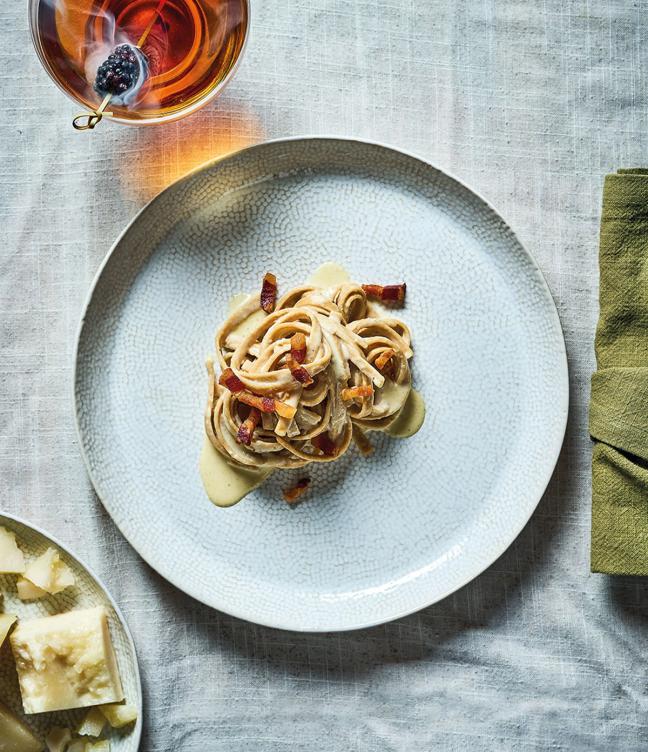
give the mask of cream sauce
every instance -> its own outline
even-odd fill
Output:
[[[257,487],[271,474],[271,470],[244,469],[231,464],[214,448],[209,440],[205,438],[199,464],[201,478],[207,495],[216,506],[223,507],[232,506]],[[415,434],[422,426],[425,416],[425,405],[421,394],[407,385],[399,385],[387,382],[381,391],[381,399],[387,402],[402,400],[402,390],[410,389],[409,394],[398,416],[383,431],[392,437],[406,438]],[[341,266],[330,261],[320,266],[308,279],[308,284],[324,289],[332,288],[351,281],[348,272]],[[266,315],[262,310],[257,310],[240,323],[231,333],[240,336],[244,336],[257,327]],[[228,305],[230,313],[249,300],[250,295],[241,293],[232,297]]]
[[[266,314],[260,307],[231,330],[230,334],[240,337],[244,337],[256,328],[266,318]],[[238,308],[247,302],[253,296],[242,293],[236,295],[231,298],[228,305],[230,315]]]
[[[330,262],[325,262],[308,278],[307,283],[323,289],[332,288],[350,282],[350,276],[346,269],[336,263]]]
[[[424,421],[426,413],[425,403],[421,394],[416,390],[412,388],[404,405],[400,413],[397,417],[385,430],[388,435],[397,438],[407,438],[412,436],[419,431]]]
[[[209,439],[205,437],[199,463],[200,473],[204,488],[209,498],[218,507],[228,507],[234,505],[266,479],[272,470],[259,470],[239,468],[228,463],[220,452],[214,448]]]
[[[411,391],[411,384],[409,380],[405,383],[399,384],[386,377],[383,386],[376,390],[375,395],[375,406],[381,415],[389,414],[393,414],[400,409],[404,409],[406,402]]]

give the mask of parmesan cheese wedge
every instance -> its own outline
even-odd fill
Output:
[[[125,704],[109,704],[100,706],[99,709],[107,719],[111,727],[116,728],[121,728],[136,721],[138,716],[138,712],[136,706]]]
[[[24,601],[35,600],[48,595],[48,593],[23,577],[20,577],[16,583],[17,594],[20,599]]]
[[[4,705],[0,704],[0,752],[41,752],[44,748],[43,744],[38,740],[28,727],[13,714]]]
[[[102,714],[98,708],[92,708],[81,722],[78,727],[76,732],[78,736],[98,737],[100,736],[106,723],[106,717]]]
[[[61,559],[58,551],[53,548],[48,548],[46,552],[26,567],[23,577],[48,594],[56,594],[76,583],[73,572]]]
[[[46,736],[46,743],[48,752],[66,752],[68,746],[72,739],[71,731],[67,728],[53,727]]]
[[[24,556],[21,550],[17,546],[14,533],[0,526],[0,573],[23,573],[25,570],[25,565]]]
[[[99,607],[20,622],[9,638],[16,663],[24,710],[27,714],[70,709],[121,701],[124,696],[110,635],[106,609]]]
[[[0,647],[2,646],[11,628],[16,621],[17,617],[11,614],[0,614]]]

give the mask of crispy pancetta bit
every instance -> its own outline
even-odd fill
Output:
[[[399,303],[403,303],[405,298],[406,288],[406,283],[382,286],[375,284],[370,284],[362,285],[362,288],[367,296],[376,298],[384,302]]]
[[[222,373],[219,379],[219,385],[226,387],[230,392],[237,393],[242,391],[246,388],[242,382],[234,373],[231,368],[226,368]]]
[[[304,363],[306,356],[306,348],[307,346],[305,334],[298,332],[292,336],[290,341],[291,349],[290,354],[293,360],[300,364]]]
[[[285,501],[290,504],[297,502],[304,493],[308,490],[310,483],[310,478],[305,477],[301,479],[292,487],[283,491],[283,496]]]
[[[341,399],[346,402],[356,399],[364,399],[373,395],[373,387],[370,385],[360,385],[362,386],[349,387],[342,389],[340,393]]]
[[[315,448],[319,449],[325,456],[330,456],[332,457],[336,455],[338,450],[335,444],[328,435],[328,432],[324,432],[312,438],[311,442]]]
[[[251,407],[248,417],[240,425],[238,430],[236,439],[238,443],[248,446],[251,444],[253,434],[261,419],[261,413],[256,407]]]
[[[313,379],[307,369],[302,366],[306,357],[306,339],[304,333],[298,332],[292,336],[290,341],[291,349],[289,354],[286,358],[286,364],[290,370],[295,380],[305,386],[313,385]]]
[[[264,397],[244,391],[237,394],[237,398],[241,402],[266,413],[275,413],[281,417],[291,420],[294,416],[296,412],[296,408],[272,397]]]
[[[269,314],[275,310],[275,306],[277,295],[277,283],[275,275],[269,272],[264,275],[260,297],[260,304],[262,309]]]
[[[366,457],[372,454],[374,450],[372,445],[366,435],[356,424],[353,425],[352,434],[353,438],[361,454]]]
[[[394,349],[388,348],[381,353],[376,359],[374,363],[375,368],[382,373],[395,355],[396,355],[396,351]]]
[[[286,363],[291,372],[292,375],[295,380],[305,386],[309,386],[313,383],[313,379],[307,369],[294,360],[291,356],[286,357]]]

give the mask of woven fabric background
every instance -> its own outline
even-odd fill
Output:
[[[69,122],[77,109],[50,81],[32,50],[25,2],[2,3],[0,146],[0,445],[1,509],[29,518],[70,544],[105,579],[126,614],[138,645],[145,687],[146,721],[142,749],[148,752],[218,752],[486,750],[645,750],[648,743],[647,659],[648,598],[645,581],[589,575],[590,451],[586,419],[597,307],[597,238],[603,175],[619,167],[646,164],[648,141],[648,1],[596,0],[253,0],[253,23],[246,57],[235,79],[218,101],[186,121],[159,128],[127,128],[104,123],[93,133],[74,133]],[[306,133],[349,135],[381,141],[413,151],[467,182],[497,207],[541,265],[557,301],[570,357],[572,404],[567,438],[555,477],[531,522],[505,555],[478,579],[445,601],[401,621],[355,634],[300,635],[258,627],[210,610],[178,592],[147,567],[120,535],[93,493],[78,450],[71,400],[73,346],[82,305],[95,271],[121,229],[151,196],[185,171],[210,158],[267,138]]]

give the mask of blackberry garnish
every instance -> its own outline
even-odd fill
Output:
[[[122,97],[134,87],[142,77],[144,60],[142,53],[134,47],[128,44],[124,44],[116,47],[104,62],[98,68],[94,85],[95,91],[102,96],[110,94],[114,97]]]

